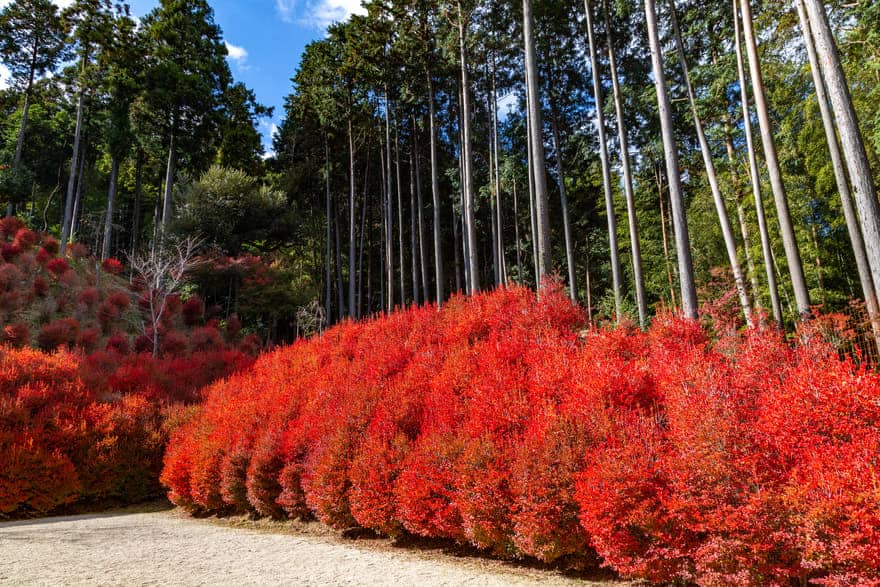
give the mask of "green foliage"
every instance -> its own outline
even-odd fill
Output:
[[[197,235],[204,240],[207,246],[216,248],[227,254],[236,255],[249,246],[267,249],[289,240],[294,231],[293,224],[284,195],[241,171],[214,165],[197,180],[187,182],[180,186],[178,196],[180,207],[171,231],[182,236]]]

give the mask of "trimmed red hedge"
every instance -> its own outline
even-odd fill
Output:
[[[527,289],[509,288],[467,299],[458,297],[443,306],[412,309],[367,322],[342,324],[317,338],[266,354],[249,370],[212,385],[198,414],[172,436],[161,479],[175,503],[197,512],[248,511],[275,517],[313,516],[335,527],[363,526],[394,537],[404,532],[468,542],[503,556],[524,556],[587,565],[598,559],[627,577],[708,584],[784,584],[805,579],[832,584],[868,584],[880,573],[880,377],[842,359],[807,328],[792,345],[774,330],[758,328],[712,341],[697,323],[659,316],[648,333],[627,329],[581,331],[584,316],[557,291],[542,293],[540,300]]]

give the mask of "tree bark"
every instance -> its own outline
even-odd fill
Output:
[[[525,57],[526,79],[530,98],[528,104],[529,113],[528,117],[531,129],[532,161],[533,176],[535,187],[535,200],[534,204],[536,220],[538,264],[536,280],[540,289],[542,278],[552,270],[552,252],[550,246],[548,201],[543,138],[542,103],[540,96],[537,60],[534,38],[531,0],[523,0],[523,26]]]
[[[479,278],[479,270],[476,247],[477,239],[474,206],[472,144],[470,120],[471,116],[470,91],[465,26],[464,18],[460,0],[457,3],[462,95],[462,131],[464,174],[464,230],[467,242],[466,253],[466,259],[469,277],[469,294],[475,294],[480,290]]]
[[[132,254],[136,253],[139,247],[140,240],[141,207],[142,193],[143,159],[143,151],[138,149],[136,161],[135,180],[134,201],[132,213],[132,223],[131,250]]]
[[[392,209],[393,187],[391,168],[391,142],[390,119],[390,102],[386,83],[384,88],[385,106],[385,154],[383,167],[385,178],[385,212],[384,216],[385,226],[385,267],[387,292],[385,310],[390,313],[394,307],[393,298],[394,265],[393,254],[393,213]]]
[[[880,351],[880,310],[870,264],[867,254],[865,242],[854,205],[835,129],[834,117],[829,107],[827,94],[821,73],[821,69],[809,18],[806,12],[803,0],[795,0],[806,46],[815,89],[836,182],[857,267],[868,314],[871,322],[875,341]]]
[[[666,164],[676,244],[683,315],[691,319],[697,319],[697,301],[689,236],[679,170],[677,147],[674,139],[671,107],[668,95],[657,26],[656,8],[654,0],[645,0],[645,8],[649,40],[651,47],[652,65],[660,119]]]
[[[793,227],[775,144],[763,82],[752,18],[750,0],[740,0],[742,12],[743,29],[756,108],[770,181],[778,216],[779,224],[798,312],[802,318],[810,314],[810,300],[805,278],[799,249]]]
[[[410,186],[410,247],[411,269],[413,292],[412,297],[415,305],[421,305],[418,258],[419,260],[418,248],[416,212],[415,175],[415,166],[413,149],[411,148],[409,156]]]
[[[747,324],[751,323],[752,306],[749,298],[741,265],[737,256],[737,247],[723,197],[721,193],[713,160],[710,147],[698,112],[695,98],[675,10],[674,0],[668,0],[675,41],[693,119],[705,167],[728,257],[734,277],[735,286],[739,296],[741,307]]]
[[[418,138],[418,128],[416,122],[415,116],[413,116],[413,144],[415,169],[414,167],[417,207],[417,216],[418,242],[420,273],[422,288],[422,297],[424,302],[430,302],[427,254],[425,239],[424,218],[424,208],[421,171],[419,143]]]
[[[426,72],[428,84],[428,111],[430,142],[430,162],[433,214],[433,238],[435,270],[435,295],[438,308],[442,305],[444,298],[444,282],[443,261],[440,224],[441,220],[438,153],[436,131],[433,81],[430,71]]]
[[[325,284],[326,288],[325,297],[325,317],[328,326],[333,323],[332,304],[332,216],[330,178],[330,171],[329,148],[328,138],[325,135],[325,194],[326,216],[326,251]]]
[[[112,233],[112,222],[114,210],[114,202],[116,197],[119,162],[118,157],[113,157],[111,163],[111,171],[109,181],[107,204],[106,208],[101,260],[104,261],[109,258]]]
[[[175,123],[173,123],[169,142],[168,157],[165,180],[161,236],[164,238],[168,225],[171,221],[173,205],[173,187],[176,171],[176,134]]]
[[[397,119],[395,114],[394,126],[395,140],[395,164],[397,196],[398,236],[399,269],[401,301],[401,307],[405,307],[407,303],[406,292],[406,270],[404,240],[403,201],[401,176],[400,157],[399,128]]]
[[[351,317],[356,317],[356,231],[356,197],[355,174],[355,152],[352,121],[350,111],[351,107],[349,104],[349,113],[347,121],[348,131],[349,155],[349,181],[350,185],[349,212],[349,277],[348,306]]]
[[[514,178],[513,187],[514,222],[515,247],[517,268],[517,279],[521,284],[523,281],[523,275],[522,260],[519,225],[518,200],[516,182]]]
[[[856,204],[860,217],[867,257],[870,263],[875,291],[880,291],[880,207],[857,117],[852,101],[849,86],[842,68],[836,44],[822,3],[815,0],[803,0],[806,10],[820,68],[827,87],[838,128]]]
[[[61,256],[65,254],[72,229],[74,197],[76,182],[76,172],[79,159],[80,144],[83,124],[85,92],[83,85],[83,79],[87,58],[87,52],[82,59],[80,78],[80,87],[78,92],[76,122],[74,136],[73,153],[72,153],[65,205],[60,246]]]
[[[622,282],[614,205],[607,145],[605,131],[605,124],[601,92],[601,84],[596,47],[593,33],[592,12],[589,0],[585,0],[584,5],[586,14],[588,41],[590,54],[594,99],[594,104],[596,116],[595,123],[597,128],[607,217],[609,238],[610,256],[612,268],[613,291],[615,302],[615,320],[619,322],[622,312]]]
[[[602,0],[603,17],[605,25],[609,64],[611,75],[617,125],[624,190],[627,207],[628,224],[630,236],[634,281],[640,325],[643,329],[647,327],[647,299],[645,291],[640,243],[628,142],[620,89],[616,66],[616,62],[611,33],[610,20],[606,0]]]
[[[565,179],[563,158],[561,148],[561,143],[557,120],[554,116],[551,122],[551,126],[554,143],[554,147],[556,154],[556,163],[563,220],[566,255],[568,273],[570,298],[573,302],[577,302],[577,285],[575,275],[575,268],[574,255],[571,232]]]
[[[733,4],[735,39],[735,48],[743,114],[743,120],[749,163],[749,172],[760,235],[773,317],[777,324],[782,325],[782,312],[774,266],[773,256],[766,219],[760,182],[756,151],[754,147],[751,123],[751,118],[747,88],[740,30],[740,21],[738,5],[738,0],[732,0]]]

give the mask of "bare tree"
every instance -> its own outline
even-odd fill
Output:
[[[152,355],[157,357],[159,345],[159,326],[167,310],[169,298],[180,291],[187,275],[199,264],[196,258],[196,251],[200,244],[200,240],[190,237],[180,242],[167,244],[160,248],[156,247],[143,254],[130,257],[129,262],[135,279],[141,281],[145,287],[145,297],[148,302],[148,315],[143,323],[144,334],[152,339]]]

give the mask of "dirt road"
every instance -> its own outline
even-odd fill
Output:
[[[458,558],[433,549],[414,550],[391,547],[387,541],[345,540],[335,535],[313,535],[233,527],[227,523],[191,519],[172,509],[152,512],[122,512],[0,523],[0,585],[149,585],[392,585],[396,586],[459,585],[499,586],[522,585],[585,585],[581,581],[550,571],[538,570],[477,558]]]

